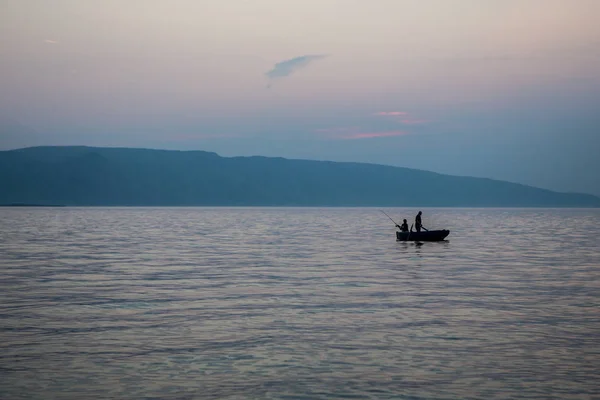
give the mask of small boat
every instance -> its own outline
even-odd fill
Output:
[[[429,230],[431,231],[411,232],[402,232],[396,231],[396,235],[397,241],[442,241],[449,235],[450,231],[448,230]]]

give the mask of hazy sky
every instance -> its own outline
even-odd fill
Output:
[[[0,149],[40,145],[91,145],[210,150],[223,155],[258,155],[381,163],[463,175],[490,177],[560,190],[600,193],[600,0],[51,0],[0,0]]]

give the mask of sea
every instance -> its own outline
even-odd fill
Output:
[[[33,208],[0,208],[0,399],[412,399],[600,399],[600,209],[505,209],[423,208],[423,225],[429,229],[450,229],[447,241],[423,243],[396,242],[394,224],[382,211],[400,224],[403,218],[413,222],[416,208]]]

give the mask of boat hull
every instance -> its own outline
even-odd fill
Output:
[[[396,237],[397,241],[442,241],[449,235],[450,231],[448,230],[429,230],[431,231],[411,232],[402,232],[396,231]]]

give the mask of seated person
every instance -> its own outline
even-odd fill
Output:
[[[408,232],[409,228],[408,227],[407,220],[405,219],[404,218],[403,223],[400,227],[400,225],[396,225],[400,230],[402,232]]]

